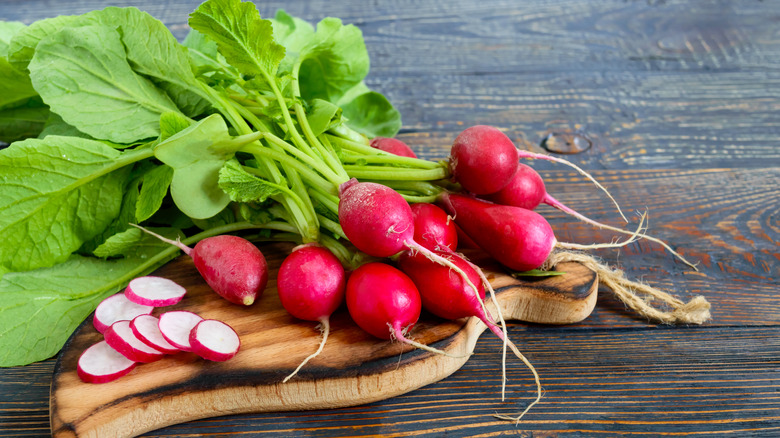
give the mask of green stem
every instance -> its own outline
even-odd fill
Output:
[[[286,152],[292,155],[297,159],[303,162],[316,170],[332,183],[338,185],[349,179],[346,175],[342,177],[333,172],[330,168],[323,166],[310,156],[297,149],[285,141],[273,134],[269,132],[264,134],[264,136],[268,142],[282,149]]]
[[[427,169],[433,169],[443,167],[440,163],[408,157],[399,156],[383,152],[379,154],[371,155],[365,155],[355,154],[347,152],[342,155],[342,162],[346,164],[349,163],[353,164],[356,163],[377,164],[393,166],[400,166]]]
[[[449,170],[443,167],[439,167],[434,169],[411,169],[391,167],[368,166],[350,165],[343,165],[350,177],[361,179],[377,179],[394,180],[417,181],[432,181],[450,178]]]
[[[299,172],[301,176],[312,184],[322,187],[327,193],[338,194],[338,186],[332,182],[328,181],[312,170],[308,168],[300,162],[294,159],[287,154],[275,151],[258,143],[253,143],[242,148],[242,151],[274,160],[282,164],[288,165],[292,168]]]

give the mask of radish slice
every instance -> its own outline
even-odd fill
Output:
[[[130,327],[136,337],[148,346],[167,354],[179,353],[180,349],[170,344],[162,335],[159,328],[159,319],[152,315],[139,315],[130,322]]]
[[[130,281],[124,293],[129,300],[140,305],[155,306],[167,306],[179,303],[186,293],[186,289],[173,281],[166,278],[151,276],[145,276],[136,278]]]
[[[104,383],[112,381],[127,374],[136,366],[136,362],[128,359],[114,349],[105,341],[100,341],[85,350],[79,358],[77,369],[77,374],[85,383]]]
[[[121,320],[130,320],[139,315],[144,314],[150,314],[155,307],[151,306],[137,304],[131,301],[122,292],[108,297],[101,302],[96,308],[93,319],[93,323],[98,332],[103,333],[115,322]]]
[[[193,352],[205,359],[215,361],[225,361],[235,356],[240,348],[240,339],[234,330],[227,324],[221,321],[211,319],[207,319],[199,322],[192,330],[189,336],[189,339]]]
[[[164,339],[174,346],[183,351],[192,351],[190,343],[190,333],[197,323],[204,319],[197,314],[187,311],[170,311],[162,314],[159,319],[158,327]]]
[[[111,325],[104,333],[105,340],[110,346],[130,360],[145,363],[152,362],[163,357],[162,352],[147,345],[143,342],[135,335],[130,327],[130,321],[124,320],[120,320]]]

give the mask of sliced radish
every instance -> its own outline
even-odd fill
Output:
[[[154,308],[153,306],[141,305],[130,301],[122,292],[108,297],[101,302],[96,308],[93,319],[93,324],[98,331],[102,333],[115,322],[121,320],[131,320],[135,317],[142,314],[150,314]]]
[[[166,278],[154,276],[146,276],[136,278],[130,281],[124,293],[129,300],[138,304],[150,306],[167,306],[179,303],[186,293],[186,289],[173,281]]]
[[[159,319],[152,315],[139,315],[130,322],[130,327],[136,337],[148,346],[167,354],[175,354],[181,350],[168,342],[162,335],[159,328]]]
[[[135,335],[130,327],[130,321],[124,320],[120,320],[111,325],[104,333],[105,341],[114,349],[132,361],[146,363],[155,361],[163,357],[164,353],[154,348],[150,347],[143,342]]]
[[[136,362],[128,359],[114,349],[105,341],[100,341],[85,350],[79,358],[77,369],[77,374],[85,383],[104,383],[112,381],[127,374],[136,366]]]
[[[218,320],[206,319],[199,322],[191,331],[189,337],[189,341],[192,347],[192,351],[205,359],[215,361],[225,361],[235,356],[240,348],[240,339],[236,332],[227,324]]]
[[[192,351],[190,343],[190,333],[195,325],[204,319],[197,314],[187,311],[169,311],[160,315],[158,326],[162,335],[169,343],[183,351]]]

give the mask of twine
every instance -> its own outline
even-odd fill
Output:
[[[541,269],[548,270],[560,263],[569,262],[577,262],[596,272],[601,283],[607,287],[626,305],[641,315],[652,320],[667,324],[702,324],[711,318],[710,311],[710,303],[702,296],[697,296],[686,303],[666,292],[642,283],[628,279],[622,270],[610,267],[600,262],[592,256],[583,253],[567,251],[555,251],[550,255]],[[659,300],[667,305],[671,309],[667,311],[653,305],[653,300]]]

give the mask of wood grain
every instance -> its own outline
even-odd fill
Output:
[[[774,437],[780,435],[777,390],[779,339],[778,171],[780,126],[778,2],[687,1],[489,0],[374,1],[274,0],[257,3],[265,17],[281,8],[313,22],[329,14],[356,24],[364,32],[372,64],[368,84],[386,94],[403,114],[402,137],[425,158],[441,158],[459,131],[474,123],[496,124],[523,146],[543,153],[540,142],[550,132],[582,132],[594,141],[591,149],[567,158],[593,173],[610,188],[626,211],[650,211],[650,231],[701,263],[699,273],[692,272],[653,245],[639,243],[622,250],[596,253],[631,275],[684,296],[703,294],[713,303],[713,322],[699,329],[658,327],[636,317],[602,289],[594,312],[582,323],[564,326],[517,324],[509,332],[541,372],[547,395],[520,426],[494,421],[493,412],[516,413],[533,397],[531,376],[521,363],[509,363],[512,402],[501,404],[497,398],[500,345],[490,337],[479,338],[473,358],[447,379],[391,399],[356,407],[317,411],[232,415],[168,427],[146,436],[253,436],[316,437],[353,436],[497,436],[592,437],[681,435],[737,437]],[[48,390],[55,361],[51,360],[25,367],[0,369],[0,436],[48,436]],[[181,39],[187,32],[186,17],[200,0],[57,1],[5,0],[0,3],[0,19],[30,21],[55,15],[79,13],[109,5],[132,5],[153,13]],[[556,164],[536,162],[552,194],[588,216],[616,225],[615,211],[586,181]],[[587,242],[611,238],[550,209],[543,209],[563,239]]]
[[[476,318],[447,321],[426,314],[408,334],[413,340],[450,353],[451,357],[420,350],[406,344],[379,340],[363,331],[353,322],[344,308],[331,316],[331,330],[325,349],[286,384],[282,382],[318,345],[320,335],[314,324],[294,319],[282,307],[275,287],[277,270],[294,244],[273,243],[260,246],[269,264],[269,286],[253,306],[237,306],[218,297],[202,280],[189,257],[179,257],[153,274],[174,280],[187,289],[187,296],[178,305],[154,310],[156,315],[169,310],[189,310],[204,318],[224,321],[236,330],[241,340],[241,352],[227,362],[207,362],[190,353],[173,355],[149,364],[140,364],[129,374],[113,382],[97,385],[82,382],[76,373],[77,363],[83,351],[103,338],[88,318],[67,342],[54,371],[50,403],[52,435],[56,437],[128,437],[173,424],[225,414],[321,409],[360,405],[400,395],[449,376],[465,363],[486,326]],[[579,322],[589,315],[596,303],[598,282],[596,273],[574,262],[554,267],[566,275],[525,280],[507,276],[496,263],[484,263],[486,276],[496,290],[497,303],[506,319],[556,324]],[[489,312],[496,315],[496,308],[492,302],[486,304]]]

